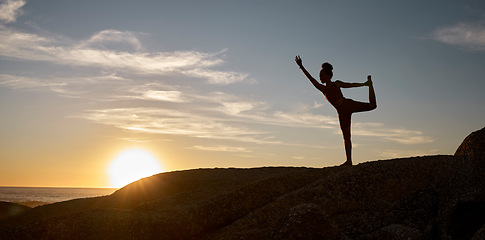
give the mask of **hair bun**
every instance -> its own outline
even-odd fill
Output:
[[[330,63],[326,62],[322,64],[322,69],[324,69],[328,71],[332,71],[333,69],[333,67]]]

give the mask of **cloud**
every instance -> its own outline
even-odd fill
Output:
[[[182,93],[179,91],[156,91],[150,90],[152,91],[147,91],[143,93],[144,100],[145,99],[150,99],[162,101],[175,102],[183,102],[185,101],[182,96]]]
[[[190,76],[201,78],[207,78],[209,83],[216,84],[225,85],[241,81],[247,78],[248,74],[241,73],[235,72],[228,72],[216,71],[208,69],[194,68],[195,69],[184,70],[183,73]]]
[[[80,47],[84,47],[89,46],[93,47],[100,46],[107,49],[112,48],[113,44],[120,44],[129,46],[135,50],[139,50],[142,48],[142,44],[133,32],[127,31],[121,31],[110,29],[104,30],[95,34],[90,38],[86,41],[81,43]]]
[[[230,140],[244,142],[263,144],[276,144],[281,142],[272,140],[272,136],[267,136],[266,132],[257,131],[231,122],[229,123],[225,121],[211,116],[207,114],[201,114],[174,109],[148,108],[142,106],[137,108],[123,108],[94,110],[90,110],[85,113],[78,116],[100,124],[111,125],[121,129],[140,132],[156,134],[162,134],[181,135],[198,138]]]
[[[430,143],[434,142],[434,138],[426,136],[421,136],[421,133],[418,134],[420,135],[399,135],[392,137],[385,137],[387,140],[403,144],[408,144],[406,145],[413,144],[421,144]]]
[[[19,76],[4,74],[0,74],[0,86],[6,86],[15,89],[24,89],[28,88],[32,89],[43,88],[50,88],[66,86],[68,84],[64,82],[59,82],[42,80],[37,78],[34,78]]]
[[[0,85],[14,89],[42,90],[46,89],[56,93],[64,97],[75,98],[84,98],[92,100],[111,100],[119,98],[120,93],[116,86],[126,85],[129,80],[114,74],[104,74],[93,76],[78,77],[74,76],[64,77],[30,77],[5,74],[0,74]]]
[[[20,32],[15,31],[5,27],[0,27],[0,55],[13,58],[29,60],[42,61],[54,60],[52,54],[48,52],[50,48],[46,47],[46,45],[51,43],[53,39],[50,39],[33,34]],[[40,52],[41,54],[37,54]]]
[[[433,155],[438,154],[439,151],[436,149],[433,149],[429,150],[383,150],[378,153],[378,156],[386,159],[393,158],[413,157],[418,156]]]
[[[172,86],[166,86],[160,83],[150,83],[152,82],[141,85],[135,83],[131,84],[134,86],[129,86],[127,90],[127,95],[120,96],[120,98],[125,98],[138,99],[150,101],[160,101],[176,103],[189,102],[191,101],[183,92]]]
[[[357,136],[377,137],[382,139],[385,141],[389,141],[407,145],[432,143],[436,140],[431,137],[423,135],[422,131],[418,131],[403,129],[397,129],[387,128],[381,123],[355,123],[352,131],[352,135]]]
[[[409,145],[416,144],[422,144],[434,142],[434,138],[423,135],[423,133],[419,131],[415,131],[411,130],[386,128],[383,123],[353,123],[352,134],[354,136],[363,136],[380,138],[386,141],[391,141],[396,143]],[[281,112],[279,111],[274,114],[274,118],[269,118],[264,121],[269,124],[293,127],[303,127],[312,128],[335,129],[335,134],[340,135],[341,133],[339,125],[339,121],[337,117],[314,114],[307,112]]]
[[[243,152],[247,153],[252,151],[248,149],[243,147],[234,147],[221,145],[205,146],[199,145],[197,145],[190,148],[193,149],[205,151],[209,151],[228,152]]]
[[[56,38],[13,30],[6,27],[0,27],[0,55],[12,58],[31,61],[43,61],[61,65],[66,65],[95,68],[132,74],[147,75],[165,75],[178,74],[190,77],[207,79],[207,83],[214,84],[227,85],[245,80],[248,74],[231,71],[219,71],[211,68],[223,63],[222,55],[226,49],[219,52],[209,53],[194,51],[152,52],[141,51],[142,45],[134,33],[114,30],[106,30],[96,33],[88,39],[75,44],[66,43]],[[134,51],[122,51],[123,46],[130,46]]]
[[[315,114],[310,113],[306,112],[286,112],[278,111],[274,113],[274,119],[267,119],[271,122],[285,126],[299,127],[323,128],[335,128],[339,126],[338,118],[334,117]]]
[[[467,49],[482,51],[485,50],[485,22],[481,22],[471,23],[460,23],[450,26],[442,27],[432,32],[431,36],[434,39],[441,42],[466,48]]]
[[[256,104],[252,102],[222,102],[223,108],[225,110],[222,110],[230,115],[238,115],[243,112],[248,111],[249,111],[255,108]]]
[[[252,112],[247,115],[252,117],[255,111],[260,111],[266,109],[265,103],[260,101],[247,99],[248,98],[242,98],[234,95],[221,92],[213,92],[204,96],[199,96],[196,98],[210,102],[214,103],[218,106],[213,109],[231,116],[245,117],[247,112]]]
[[[0,20],[4,21],[8,23],[11,22],[15,22],[18,16],[21,12],[20,8],[24,6],[27,2],[23,0],[8,0],[0,4]]]
[[[421,131],[417,131],[402,129],[385,129],[381,132],[385,133],[380,136],[389,141],[397,142],[398,143],[410,145],[411,144],[422,144],[431,143],[435,141],[435,139],[426,135],[425,137]]]

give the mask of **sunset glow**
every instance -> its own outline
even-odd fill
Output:
[[[378,107],[370,113],[352,114],[351,126],[352,157],[354,164],[387,159],[453,153],[466,135],[484,127],[485,76],[485,1],[292,1],[113,1],[0,0],[0,186],[77,187],[119,187],[155,173],[204,168],[245,168],[271,166],[299,166],[320,168],[339,165],[347,160],[337,111],[309,81],[295,62],[295,55],[301,56],[304,66],[314,78],[318,78],[322,63],[329,62],[334,66],[332,80],[363,84],[371,74]],[[367,86],[342,89],[344,97],[362,102],[369,101]]]
[[[150,176],[161,172],[162,170],[160,164],[156,158],[146,151],[139,149],[132,149],[123,152],[116,157],[111,163],[109,167],[108,172],[112,187],[122,187],[130,183],[138,180],[142,178]]]

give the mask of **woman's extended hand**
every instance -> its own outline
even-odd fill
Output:
[[[298,54],[295,58],[295,61],[299,67],[303,67],[302,62],[302,60],[300,56]]]

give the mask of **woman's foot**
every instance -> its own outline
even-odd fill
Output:
[[[352,162],[348,161],[345,162],[339,166],[352,166]]]
[[[368,75],[367,78],[367,80],[364,84],[367,86],[371,87],[373,84],[372,80],[371,79],[371,75]]]

